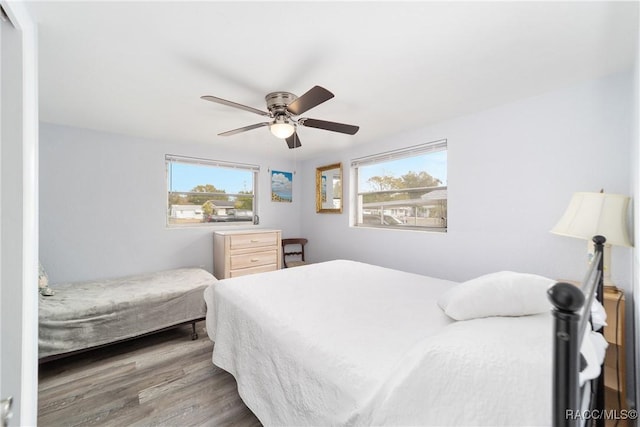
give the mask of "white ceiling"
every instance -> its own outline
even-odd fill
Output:
[[[211,95],[265,110],[264,95],[277,89],[301,95],[316,84],[333,91],[336,97],[309,111],[302,116],[359,125],[360,131],[355,137],[311,128],[298,129],[303,146],[295,151],[299,159],[309,158],[329,150],[339,150],[407,130],[488,108],[631,67],[634,60],[638,15],[638,2],[252,2],[244,1],[154,2],[28,2],[28,7],[39,24],[40,117],[43,121],[163,140],[198,142],[270,154],[289,153],[286,144],[272,136],[266,127],[223,138],[216,134],[265,120],[256,114],[201,100],[200,95]]]

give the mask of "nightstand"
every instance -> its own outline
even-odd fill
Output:
[[[605,286],[603,294],[603,303],[607,316],[607,325],[604,329],[604,336],[609,344],[606,354],[604,367],[605,377],[605,408],[618,410],[626,409],[626,381],[625,358],[625,300],[623,291],[613,286]]]

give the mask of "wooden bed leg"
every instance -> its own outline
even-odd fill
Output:
[[[198,335],[196,331],[196,322],[193,322],[191,323],[192,327],[192,334],[191,336],[192,340],[196,340],[198,339]]]

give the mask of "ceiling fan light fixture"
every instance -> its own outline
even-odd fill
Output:
[[[200,96],[204,100],[251,112],[268,117],[272,120],[250,125],[217,134],[224,137],[268,126],[275,137],[285,140],[290,149],[301,147],[300,140],[296,131],[298,126],[308,127],[351,135],[358,133],[359,127],[353,125],[301,117],[302,118],[294,118],[334,97],[333,93],[322,87],[316,85],[299,97],[289,92],[272,92],[265,96],[268,112],[210,95]]]
[[[285,139],[291,136],[295,131],[295,127],[292,121],[285,116],[281,115],[276,117],[273,122],[270,126],[270,130],[274,136],[281,139]]]

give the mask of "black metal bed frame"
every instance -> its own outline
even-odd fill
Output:
[[[548,296],[554,307],[552,311],[554,320],[553,357],[552,426],[557,427],[564,426],[569,427],[579,426],[587,417],[581,416],[583,392],[579,384],[579,374],[581,367],[581,359],[580,350],[585,330],[589,324],[591,307],[594,298],[603,303],[603,250],[606,239],[602,236],[594,236],[595,252],[590,266],[580,288],[568,283],[558,282],[549,289]],[[600,377],[591,380],[589,409],[597,413],[604,410],[604,369],[601,369]],[[588,420],[594,425],[599,427],[604,425],[604,420],[593,417]]]

